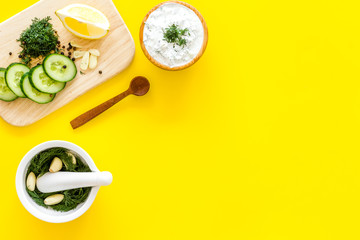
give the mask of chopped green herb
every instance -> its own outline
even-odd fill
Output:
[[[81,75],[85,75],[85,73],[81,71],[80,72]]]
[[[50,16],[49,16],[42,19],[34,18],[31,25],[21,33],[20,38],[16,40],[19,41],[22,49],[19,56],[25,64],[29,64],[32,58],[36,58],[41,56],[45,56],[53,51],[57,52],[57,48],[58,36],[53,28],[53,26],[49,21],[51,20]]]
[[[54,193],[44,193],[40,192],[36,187],[34,191],[26,190],[35,203],[41,206],[45,207],[49,207],[57,211],[68,211],[73,209],[77,207],[77,205],[85,201],[89,194],[91,189],[90,187],[82,188],[67,190],[59,192]],[[43,151],[36,155],[31,161],[26,175],[27,177],[30,172],[34,172],[35,176],[39,177],[49,171],[50,165],[55,156],[61,159],[63,163],[63,169],[60,171],[81,172],[91,172],[90,168],[86,165],[75,154],[76,160],[75,165],[72,160],[72,156],[68,154],[66,149],[57,147],[59,148],[51,148]],[[44,199],[47,197],[56,193],[60,193],[64,195],[64,199],[58,204],[50,206],[44,205]]]
[[[184,47],[185,46],[187,42],[185,38],[182,37],[186,35],[187,32],[190,37],[190,35],[189,31],[187,28],[183,29],[180,29],[177,25],[173,24],[163,30],[163,40],[164,40],[169,43],[173,43],[174,44],[173,47],[175,47],[175,45],[182,46]]]

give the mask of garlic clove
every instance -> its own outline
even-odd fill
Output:
[[[83,70],[87,70],[88,68],[89,63],[90,53],[87,51],[84,55],[81,61],[80,68]]]
[[[90,54],[91,54],[98,57],[100,56],[100,54],[99,50],[95,49],[91,49],[89,50]]]
[[[34,173],[32,172],[30,172],[27,178],[26,184],[27,188],[31,191],[34,191],[35,189],[36,181],[36,177]]]
[[[74,59],[75,58],[79,58],[84,56],[86,52],[87,51],[77,51],[79,50],[73,52]]]
[[[72,157],[72,162],[75,166],[76,162],[76,157],[74,156],[75,155],[70,152],[67,152],[68,155]]]
[[[57,157],[55,157],[52,161],[50,165],[49,171],[52,173],[53,173],[57,172],[61,170],[63,165],[62,160]]]
[[[72,47],[82,48],[84,47],[78,44],[74,41],[70,41],[70,43]]]
[[[89,61],[89,67],[90,69],[94,69],[97,65],[97,57],[96,55],[92,55],[91,53]]]
[[[55,195],[48,196],[48,197],[44,199],[44,204],[47,205],[55,205],[59,203],[64,199],[64,195],[62,194],[53,194]]]

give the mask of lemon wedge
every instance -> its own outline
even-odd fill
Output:
[[[110,24],[106,16],[100,11],[90,6],[83,4],[72,4],[56,11],[55,13],[59,18],[63,24],[65,28],[78,37],[88,39],[98,39],[103,37],[109,32]]]

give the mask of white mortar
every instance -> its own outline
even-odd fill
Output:
[[[79,217],[89,209],[95,199],[97,193],[100,187],[92,187],[92,188],[86,200],[82,203],[78,205],[75,209],[65,212],[61,212],[57,211],[37,205],[32,199],[29,195],[26,190],[26,186],[25,182],[27,170],[31,160],[35,155],[45,150],[50,148],[61,147],[70,150],[74,152],[88,165],[92,172],[99,172],[92,159],[87,152],[75,144],[65,141],[55,140],[42,143],[38,145],[33,148],[24,156],[19,165],[17,170],[16,177],[16,188],[18,196],[21,202],[26,209],[28,211],[34,216],[42,220],[47,222],[58,223],[67,222],[75,219]]]

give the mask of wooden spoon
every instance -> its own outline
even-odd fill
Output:
[[[149,81],[144,77],[142,76],[138,76],[134,78],[133,78],[128,89],[122,93],[114,97],[92,109],[84,113],[73,120],[70,123],[73,129],[75,129],[81,126],[97,116],[111,107],[126,97],[131,94],[138,96],[142,96],[144,95],[149,91],[150,85]]]

